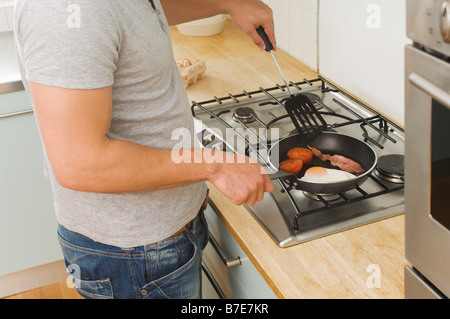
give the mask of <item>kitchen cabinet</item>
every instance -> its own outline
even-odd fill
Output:
[[[12,31],[14,27],[14,0],[0,0],[0,32],[8,31]]]
[[[210,232],[217,244],[220,254],[210,242],[203,252],[203,261],[211,273],[223,292],[226,298],[241,299],[270,299],[277,298],[263,278],[227,229],[220,220],[211,206],[208,206],[205,212],[205,216],[207,220]],[[215,292],[208,279],[204,275],[203,280],[203,294],[205,299],[212,299],[220,297]],[[221,252],[228,259],[235,259],[234,266],[227,267],[220,256]]]
[[[0,284],[2,276],[63,259],[56,235],[56,218],[55,218],[50,184],[44,175],[43,167],[43,151],[34,115],[31,111],[31,104],[24,90],[0,95],[0,257]]]
[[[20,82],[20,75],[15,51],[14,38],[14,32],[1,32],[2,9],[1,6],[2,3],[0,1],[0,93],[9,92],[4,88],[15,84],[15,82]]]

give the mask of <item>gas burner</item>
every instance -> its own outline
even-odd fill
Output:
[[[342,197],[338,194],[317,194],[303,191],[303,194],[308,198],[317,201],[323,201],[321,200],[330,201],[334,201],[339,199]]]
[[[302,95],[306,96],[310,100],[313,105],[315,105],[316,109],[318,109],[318,110],[322,108],[322,104],[321,106],[318,102],[322,102],[322,100],[319,96],[319,95],[312,93],[302,93]]]
[[[404,155],[396,154],[389,154],[391,155],[386,155],[379,157],[375,172],[375,175],[387,181],[394,183],[403,184],[404,182]]]
[[[314,106],[317,110],[319,110],[323,108],[322,103],[321,105],[322,100],[319,95],[312,93],[301,93],[301,95],[306,96]],[[286,101],[286,100],[290,99],[290,97],[287,97],[280,100],[280,101],[283,105]]]
[[[256,119],[255,113],[253,109],[249,107],[240,107],[236,109],[233,115],[233,120],[235,120],[237,122],[241,121],[243,123],[251,123],[255,121]]]

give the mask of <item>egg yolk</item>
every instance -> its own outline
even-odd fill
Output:
[[[327,174],[327,170],[325,168],[321,167],[311,167],[304,173],[307,175],[311,177],[321,177],[326,175]]]

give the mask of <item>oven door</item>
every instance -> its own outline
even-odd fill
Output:
[[[405,153],[405,179],[406,257],[422,280],[438,292],[437,295],[450,297],[450,63],[434,57],[412,46],[406,46],[406,89],[405,132],[406,136]],[[408,287],[419,287],[416,285],[407,283],[410,276],[406,276],[406,297],[420,295],[420,292],[408,291]]]

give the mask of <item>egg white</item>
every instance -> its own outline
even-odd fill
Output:
[[[306,170],[305,175],[299,180],[310,182],[339,182],[347,180],[352,178],[356,176],[352,174],[341,170],[335,169],[331,169],[323,168],[327,171],[324,175],[320,176],[313,176],[309,174]]]

